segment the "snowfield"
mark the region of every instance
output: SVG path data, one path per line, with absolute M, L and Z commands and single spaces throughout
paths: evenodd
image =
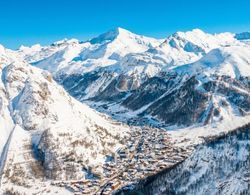
M 198 73 L 201 72 L 209 76 L 217 74 L 217 75 L 221 75 L 228 76 L 232 78 L 249 77 L 250 75 L 249 69 L 250 59 L 249 52 L 250 54 L 250 49 L 249 45 L 237 45 L 235 46 L 230 46 L 214 49 L 212 50 L 206 55 L 196 62 L 191 64 L 181 66 L 176 68 L 175 70 L 180 74 L 189 74 L 193 75 Z

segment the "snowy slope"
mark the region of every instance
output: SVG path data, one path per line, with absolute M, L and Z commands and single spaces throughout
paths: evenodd
M 219 121 L 230 116 L 248 113 L 249 91 L 248 80 L 249 72 L 249 45 L 237 40 L 236 36 L 231 33 L 209 34 L 197 29 L 186 32 L 178 32 L 168 37 L 163 41 L 159 41 L 134 34 L 123 29 L 118 29 L 105 33 L 89 41 L 81 43 L 74 41 L 63 41 L 51 46 L 56 47 L 59 51 L 41 61 L 34 63 L 34 65 L 50 71 L 58 82 L 74 97 L 81 101 L 89 99 L 96 102 L 116 103 L 116 109 L 121 105 L 125 107 L 123 112 L 127 112 L 130 120 L 137 120 L 142 116 L 152 118 L 168 125 L 190 125 L 195 123 L 206 124 L 212 121 Z M 125 117 L 121 116 L 117 117 L 113 106 L 108 110 L 98 109 L 113 116 L 117 119 Z M 216 113 L 219 109 L 221 116 L 213 117 L 212 111 Z M 229 107 L 221 107 L 222 102 L 228 102 Z M 200 104 L 196 107 L 191 105 L 194 100 Z M 175 117 L 182 113 L 185 112 L 185 117 Z M 190 114 L 188 110 L 194 111 L 195 108 L 196 112 Z M 212 85 L 218 85 L 222 87 L 217 88 Z M 234 92 L 229 93 L 230 89 Z M 176 100 L 179 96 L 183 97 Z M 131 112 L 125 109 L 133 110 Z
M 1 130 L 1 147 L 3 147 L 7 139 L 10 132 L 14 127 L 13 123 L 20 126 L 31 140 L 25 147 L 31 148 L 31 154 L 35 153 L 35 156 L 30 157 L 31 161 L 42 163 L 43 174 L 48 178 L 53 179 L 77 179 L 86 177 L 82 169 L 91 169 L 97 173 L 102 173 L 102 165 L 105 161 L 106 156 L 115 153 L 117 149 L 123 145 L 130 131 L 129 127 L 113 121 L 106 116 L 100 114 L 68 95 L 66 91 L 53 80 L 51 74 L 45 71 L 41 70 L 21 61 L 16 61 L 5 66 L 1 73 L 2 82 L 1 83 L 5 91 L 0 91 L 4 96 L 5 99 L 1 99 L 1 127 L 7 127 Z M 32 165 L 26 164 L 17 169 L 28 175 L 22 186 L 29 185 L 32 179 L 36 177 L 33 172 L 28 169 Z M 6 164 L 11 164 L 4 170 L 4 180 L 10 180 L 11 176 L 6 173 L 6 169 L 16 169 L 17 162 L 10 163 L 7 158 Z M 76 171 L 68 174 L 67 169 L 68 165 Z M 20 150 L 20 156 L 24 152 Z M 17 178 L 23 175 L 16 175 Z M 15 181 L 13 184 L 18 185 Z
M 62 87 L 58 86 L 56 82 L 52 79 L 50 74 L 33 67 L 25 63 L 16 62 L 6 67 L 5 80 L 5 84 L 12 106 L 12 114 L 15 122 L 21 126 L 26 130 L 37 131 L 47 131 L 52 133 L 52 135 L 56 136 L 61 133 L 67 134 L 67 132 L 71 133 L 73 137 L 85 136 L 88 135 L 86 139 L 90 138 L 89 142 L 96 143 L 96 150 L 102 150 L 103 146 L 100 145 L 100 135 L 96 132 L 101 128 L 106 129 L 110 136 L 106 141 L 116 143 L 114 137 L 117 135 L 123 137 L 126 129 L 125 127 L 120 127 L 113 124 L 107 119 L 94 111 L 87 106 L 75 100 L 67 94 Z M 82 152 L 87 153 L 84 149 Z M 105 143 L 105 139 L 101 141 Z M 94 151 L 93 148 L 89 152 Z M 89 158 L 87 154 L 85 158 Z
M 100 90 L 105 89 L 111 81 L 120 75 L 127 74 L 129 76 L 132 74 L 136 75 L 133 81 L 138 83 L 135 86 L 140 84 L 146 76 L 154 75 L 160 69 L 149 65 L 144 76 L 138 76 L 144 70 L 145 62 L 142 67 L 137 68 L 131 67 L 127 71 L 126 59 L 130 60 L 130 57 L 123 59 L 126 55 L 130 55 L 132 53 L 141 53 L 146 51 L 161 44 L 164 40 L 158 40 L 134 34 L 122 28 L 117 28 L 85 42 L 80 42 L 74 39 L 70 40 L 64 40 L 54 43 L 49 46 L 42 47 L 39 45 L 35 45 L 29 48 L 27 47 L 21 47 L 17 52 L 20 57 L 37 67 L 47 70 L 53 74 L 53 77 L 61 83 L 67 79 L 68 81 L 72 77 L 78 77 L 81 75 L 86 78 L 89 73 L 97 72 L 98 76 L 108 73 L 104 83 L 102 77 L 97 81 L 99 84 L 97 88 L 91 81 L 87 87 L 86 92 L 81 90 L 86 95 L 85 99 L 96 96 Z M 89 94 L 89 91 L 94 91 L 93 93 Z M 119 64 L 125 64 L 124 66 Z M 115 76 L 111 75 L 115 73 Z
M 238 80 L 241 76 L 244 77 L 249 77 L 250 75 L 249 69 L 250 67 L 250 47 L 247 45 L 240 45 L 242 46 L 221 47 L 223 48 L 214 49 L 198 61 L 192 64 L 186 65 L 176 68 L 176 71 L 180 74 L 193 74 L 202 73 L 207 75 L 210 76 L 214 74 L 228 76 L 232 78 L 237 78 Z
M 41 192 L 44 194 L 54 194 L 58 193 L 63 194 L 72 194 L 65 189 L 56 187 L 51 185 L 49 181 L 44 181 L 45 174 L 44 169 L 39 161 L 37 161 L 34 157 L 33 151 L 31 145 L 32 139 L 32 135 L 27 131 L 23 129 L 18 125 L 16 125 L 13 131 L 11 139 L 8 144 L 8 150 L 4 169 L 4 173 L 1 179 L 1 187 L 0 192 L 2 193 L 7 192 L 5 193 L 30 194 L 34 193 L 37 194 L 41 194 Z
M 0 81 L 0 128 L 1 126 L 0 134 L 1 132 L 0 141 L 0 157 L 3 149 L 11 131 L 14 127 L 13 121 L 8 107 L 9 105 L 8 98 L 7 100 L 5 89 L 2 83 Z M 0 73 L 1 75 L 1 71 L 0 69 Z
M 210 51 L 215 48 L 222 47 L 228 45 L 234 45 L 240 43 L 235 39 L 233 34 L 229 33 L 213 34 L 209 34 L 204 32 L 199 29 L 193 29 L 195 30 L 184 32 L 177 32 L 167 37 L 165 41 L 157 47 L 149 50 L 147 55 L 151 55 L 153 59 L 161 60 L 164 65 L 168 65 L 167 67 L 175 65 L 176 66 L 194 62 Z
M 202 30 L 198 29 L 193 29 L 195 30 L 184 32 L 177 32 L 174 34 L 168 37 L 166 41 L 162 45 L 163 48 L 166 43 L 175 48 L 182 48 L 184 51 L 189 52 L 207 52 L 214 48 L 217 48 L 223 46 L 230 45 L 236 42 L 237 42 L 234 38 L 234 34 L 230 33 L 211 34 L 203 32 Z
M 143 58 L 139 57 L 146 51 L 145 58 L 150 55 L 151 60 L 159 61 L 163 65 L 172 64 L 179 65 L 195 61 L 200 58 L 203 54 L 208 52 L 212 49 L 223 46 L 237 44 L 238 42 L 231 33 L 224 33 L 212 35 L 204 32 L 198 29 L 186 32 L 178 32 L 170 36 L 164 41 L 146 37 L 134 34 L 122 28 L 117 28 L 85 42 L 80 42 L 74 39 L 70 40 L 65 40 L 54 43 L 50 46 L 42 47 L 39 45 L 35 45 L 29 48 L 25 47 L 21 47 L 18 52 L 22 56 L 29 62 L 33 63 L 37 66 L 49 70 L 54 73 L 59 72 L 69 74 L 71 72 L 79 73 L 80 70 L 84 72 L 88 71 L 92 71 L 97 67 L 108 66 L 120 61 L 125 55 L 133 53 L 138 53 L 138 61 L 143 61 Z M 122 65 L 127 61 L 127 65 L 136 65 L 136 62 L 130 60 L 130 58 L 137 58 L 136 54 L 128 57 L 123 60 Z
M 80 42 L 74 39 L 72 40 L 66 40 L 54 43 L 50 46 L 44 47 L 37 45 L 33 46 L 30 48 L 25 47 L 21 47 L 18 52 L 23 57 L 30 62 L 35 64 L 35 66 L 48 70 L 54 74 L 67 74 L 74 73 L 85 72 L 93 70 L 99 67 L 108 66 L 116 63 L 121 58 L 127 54 L 137 52 L 143 52 L 154 46 L 160 45 L 161 41 L 155 39 L 142 36 L 134 34 L 126 30 L 121 28 L 117 28 L 101 35 L 88 41 L 84 42 Z
M 246 44 L 241 46 L 233 46 L 214 49 L 207 54 L 195 63 L 173 67 L 152 78 L 147 80 L 141 87 L 131 93 L 122 103 L 122 105 L 132 110 L 138 115 L 147 117 L 152 116 L 164 123 L 168 125 L 176 125 L 181 126 L 202 124 L 203 125 L 217 123 L 235 116 L 244 116 L 249 114 L 250 108 L 250 87 L 249 83 L 250 63 L 250 49 Z
M 76 40 L 65 40 L 52 44 L 51 46 L 43 47 L 36 45 L 30 48 L 23 47 L 17 52 L 23 57 L 37 67 L 50 71 L 58 82 L 62 84 L 65 88 L 72 95 L 80 100 L 97 97 L 100 101 L 103 95 L 103 100 L 107 99 L 105 94 L 105 90 L 115 98 L 120 91 L 125 92 L 136 89 L 149 78 L 155 76 L 164 70 L 167 70 L 173 66 L 177 66 L 197 61 L 212 49 L 229 45 L 236 45 L 241 44 L 238 40 L 234 38 L 234 34 L 228 33 L 214 34 L 214 35 L 206 33 L 198 29 L 186 32 L 178 32 L 168 37 L 163 41 L 134 34 L 124 29 L 118 28 L 85 42 L 80 42 Z M 69 84 L 73 79 L 74 85 Z
M 55 53 L 65 48 L 69 45 L 75 44 L 77 43 L 78 45 L 78 40 L 74 39 L 69 39 L 71 40 L 65 39 L 57 42 L 55 42 L 48 46 L 41 46 L 40 44 L 36 44 L 30 47 L 22 46 L 17 50 L 18 55 L 26 61 L 30 63 L 34 63 L 42 60 L 49 57 Z
M 3 149 L 11 131 L 14 127 L 14 126 L 11 115 L 9 109 L 9 101 L 8 96 L 6 92 L 6 89 L 4 85 L 2 80 L 3 70 L 5 66 L 13 60 L 12 57 L 13 57 L 11 53 L 2 46 L 0 44 L 0 77 L 1 75 L 0 84 L 0 128 L 1 126 L 0 131 L 1 134 L 0 139 L 0 157 L 2 153 L 2 149 Z

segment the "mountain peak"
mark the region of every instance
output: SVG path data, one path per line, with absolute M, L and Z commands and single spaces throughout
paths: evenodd
M 180 38 L 184 38 L 188 36 L 204 36 L 206 33 L 200 29 L 197 28 L 189 31 L 178 31 L 169 36 L 168 38 L 172 38 L 173 37 L 178 38 L 178 37 Z
M 24 45 L 22 45 L 20 46 L 18 50 L 25 51 L 30 50 L 34 50 L 32 51 L 36 50 L 34 51 L 40 50 L 42 46 L 40 44 L 36 44 L 29 47 Z
M 248 47 L 236 46 L 227 46 L 229 47 L 224 47 L 216 48 L 207 53 L 207 54 L 197 61 L 193 63 L 177 67 L 176 70 L 182 73 L 192 74 L 196 74 L 199 72 L 204 73 L 207 75 L 215 75 L 213 74 L 228 76 L 232 78 L 248 77 L 250 76 L 248 69 L 249 69 L 249 49 Z
M 90 40 L 90 43 L 94 44 L 99 43 L 107 42 L 108 41 L 112 41 L 120 36 L 125 36 L 129 34 L 133 34 L 131 32 L 127 30 L 120 27 L 118 27 L 116 28 L 111 30 L 96 37 Z
M 119 27 L 116 28 L 112 30 L 115 31 L 119 33 L 131 33 L 131 32 L 123 28 Z
M 196 28 L 190 31 L 190 32 L 204 34 L 205 32 L 204 31 L 198 28 Z
M 57 41 L 51 44 L 53 46 L 63 45 L 66 44 L 79 43 L 79 40 L 78 40 L 74 38 L 70 39 L 64 38 L 63 40 Z
M 235 40 L 234 36 L 232 33 L 228 33 L 210 34 L 203 31 L 199 29 L 192 29 L 194 30 L 183 32 L 177 32 L 169 36 L 162 45 L 162 46 L 169 45 L 173 48 L 186 50 L 184 51 L 188 52 L 205 53 L 209 52 L 212 49 L 232 44 Z

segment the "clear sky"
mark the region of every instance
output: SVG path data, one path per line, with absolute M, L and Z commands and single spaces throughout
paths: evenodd
M 184 31 L 199 28 L 205 31 L 214 33 L 215 32 L 229 31 L 233 32 L 250 31 L 250 0 L 152 0 L 0 0 L 0 44 L 13 49 L 17 48 L 21 45 L 31 45 L 36 43 L 47 44 L 65 38 L 76 38 L 80 40 L 85 40 L 116 27 L 120 27 L 125 28 L 133 32 L 158 38 L 163 38 L 176 31 Z

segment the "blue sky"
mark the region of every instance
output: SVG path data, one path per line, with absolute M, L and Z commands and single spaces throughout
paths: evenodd
M 81 40 L 85 40 L 116 27 L 123 27 L 133 32 L 159 38 L 163 38 L 174 32 L 190 30 L 194 28 L 199 28 L 208 32 L 219 32 L 226 31 L 237 32 L 250 30 L 250 0 L 152 0 L 56 0 L 0 0 L 0 44 L 13 49 L 22 45 L 31 45 L 36 43 L 47 44 L 65 38 L 77 38 Z

